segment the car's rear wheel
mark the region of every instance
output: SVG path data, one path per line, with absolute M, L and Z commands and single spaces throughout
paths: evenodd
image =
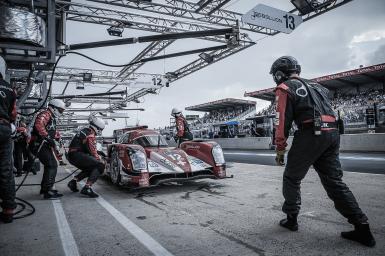
M 110 176 L 112 183 L 119 186 L 120 184 L 121 178 L 120 174 L 121 168 L 121 162 L 119 158 L 117 150 L 116 152 L 114 149 L 111 156 L 112 160 L 110 164 Z

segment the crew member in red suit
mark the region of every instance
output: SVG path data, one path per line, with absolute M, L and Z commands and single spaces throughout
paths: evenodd
M 178 148 L 183 141 L 188 141 L 193 139 L 193 136 L 189 129 L 188 123 L 187 122 L 185 118 L 182 114 L 182 113 L 183 112 L 176 108 L 173 108 L 171 114 L 175 119 L 176 130 L 177 130 L 176 136 L 174 136 L 175 141 L 178 143 Z
M 73 138 L 70 144 L 68 154 L 68 162 L 81 170 L 82 171 L 67 184 L 72 192 L 78 192 L 77 183 L 87 177 L 89 177 L 85 185 L 80 192 L 80 193 L 92 198 L 99 197 L 92 189 L 92 186 L 97 180 L 100 175 L 103 174 L 105 167 L 105 163 L 99 155 L 97 151 L 97 146 L 96 137 L 97 133 L 102 131 L 105 127 L 105 123 L 102 119 L 92 116 L 89 127 L 86 127 L 79 131 Z
M 343 238 L 355 241 L 370 247 L 375 246 L 375 241 L 370 230 L 367 217 L 360 208 L 353 194 L 348 187 L 342 180 L 343 173 L 339 159 L 340 136 L 337 125 L 335 115 L 330 102 L 328 90 L 320 84 L 310 80 L 300 78 L 301 67 L 295 58 L 288 56 L 283 56 L 273 63 L 270 73 L 277 85 L 275 92 L 276 96 L 276 132 L 275 139 L 277 156 L 276 160 L 277 164 L 283 166 L 285 151 L 290 130 L 294 121 L 298 129 L 295 134 L 288 156 L 287 162 L 283 176 L 283 195 L 285 200 L 282 209 L 288 217 L 280 221 L 280 225 L 292 231 L 298 231 L 297 219 L 301 204 L 301 195 L 300 188 L 301 182 L 312 165 L 319 176 L 323 186 L 338 212 L 356 227 L 353 231 L 340 233 Z
M 11 138 L 12 130 L 11 125 L 15 122 L 17 114 L 16 109 L 16 95 L 10 84 L 5 81 L 6 75 L 6 62 L 0 55 L 0 195 L 2 212 L 0 212 L 0 221 L 6 223 L 10 223 L 13 221 L 14 209 L 16 208 L 15 197 L 15 186 L 12 162 L 12 145 Z
M 36 117 L 31 135 L 31 152 L 36 155 L 44 166 L 44 171 L 41 186 L 40 194 L 43 194 L 45 199 L 56 199 L 62 197 L 63 195 L 53 188 L 57 172 L 58 165 L 55 156 L 54 151 L 56 147 L 55 140 L 55 136 L 57 136 L 56 123 L 58 118 L 61 116 L 65 109 L 65 103 L 59 99 L 53 99 L 48 103 L 48 108 L 40 112 Z

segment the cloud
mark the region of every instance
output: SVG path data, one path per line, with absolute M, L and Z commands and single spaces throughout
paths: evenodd
M 377 48 L 377 50 L 371 55 L 370 62 L 374 64 L 380 64 L 385 62 L 385 43 L 383 44 Z
M 367 31 L 358 35 L 355 35 L 351 41 L 350 44 L 352 46 L 354 44 L 366 42 L 377 41 L 385 38 L 385 29 L 383 30 L 375 30 Z

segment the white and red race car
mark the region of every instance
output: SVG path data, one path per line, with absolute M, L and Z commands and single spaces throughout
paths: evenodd
M 113 131 L 117 141 L 108 146 L 107 154 L 109 161 L 105 174 L 109 176 L 114 184 L 119 185 L 125 185 L 133 187 L 147 187 L 161 184 L 167 182 L 209 178 L 216 179 L 226 178 L 226 165 L 223 153 L 220 145 L 213 141 L 191 141 L 183 142 L 179 148 L 169 147 L 167 142 L 161 134 L 157 131 L 149 129 L 145 126 L 140 127 L 128 128 Z

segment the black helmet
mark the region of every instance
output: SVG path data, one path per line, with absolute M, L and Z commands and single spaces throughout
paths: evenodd
M 301 70 L 301 66 L 299 65 L 297 60 L 293 57 L 289 56 L 283 56 L 274 61 L 274 62 L 271 67 L 270 73 L 273 77 L 276 84 L 279 84 L 283 82 L 288 79 L 291 74 L 295 73 L 300 74 Z

